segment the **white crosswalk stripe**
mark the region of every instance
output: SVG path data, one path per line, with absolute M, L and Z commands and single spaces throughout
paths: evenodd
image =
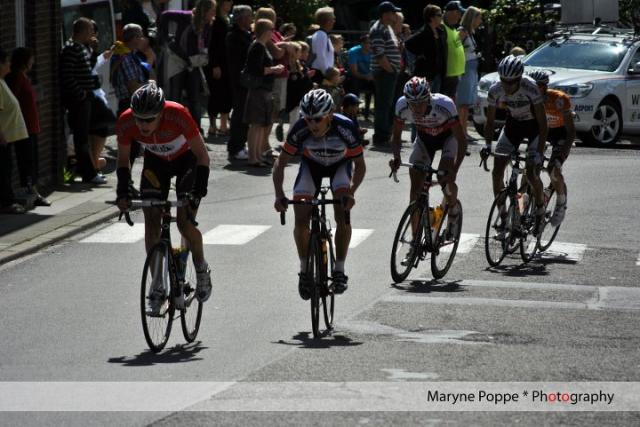
M 460 240 L 456 254 L 463 254 L 471 252 L 474 248 L 476 243 L 480 237 L 478 234 L 474 234 L 460 233 Z M 446 253 L 451 252 L 452 246 L 446 246 L 441 250 L 442 253 Z
M 374 231 L 373 229 L 352 229 L 352 234 L 349 246 L 350 250 L 351 249 L 355 248 L 367 239 Z M 335 230 L 333 230 L 333 242 L 335 248 Z
M 583 244 L 562 242 L 556 242 L 554 241 L 550 248 L 546 251 L 540 254 L 541 259 L 563 259 L 569 261 L 573 261 L 577 262 L 581 261 L 587 248 L 587 246 Z
M 203 235 L 203 240 L 204 244 L 213 245 L 244 245 L 268 230 L 272 226 L 254 225 L 230 225 L 224 224 L 216 227 Z
M 143 239 L 145 234 L 145 227 L 143 223 L 135 223 L 133 227 L 132 227 L 125 223 L 115 223 L 81 240 L 80 243 L 135 243 Z
M 640 255 L 639 253 L 638 258 L 636 262 L 636 266 L 640 266 Z

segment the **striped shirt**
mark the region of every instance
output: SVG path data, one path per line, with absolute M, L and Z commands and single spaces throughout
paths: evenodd
M 85 46 L 72 40 L 68 40 L 60 53 L 60 68 L 62 96 L 64 100 L 73 101 L 78 101 L 84 99 L 86 93 L 100 87 L 99 79 L 97 75 L 93 74 L 90 59 L 90 52 Z
M 401 55 L 398 40 L 389 26 L 385 26 L 379 20 L 374 23 L 370 30 L 371 56 L 372 54 L 371 68 L 372 72 L 383 70 L 378 62 L 378 58 L 385 56 L 396 72 L 400 71 Z

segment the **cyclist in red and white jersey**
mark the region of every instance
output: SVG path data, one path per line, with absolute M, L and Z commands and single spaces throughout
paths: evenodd
M 495 117 L 497 108 L 507 109 L 507 117 L 505 125 L 500 134 L 496 148 L 496 154 L 503 155 L 495 157 L 492 174 L 494 197 L 504 189 L 504 172 L 510 160 L 509 156 L 516 151 L 521 143 L 526 139 L 528 143 L 526 166 L 526 176 L 533 189 L 536 206 L 536 223 L 534 229 L 534 235 L 538 234 L 544 213 L 543 185 L 539 177 L 547 135 L 547 121 L 542 96 L 535 82 L 527 76 L 523 76 L 524 65 L 519 57 L 509 55 L 500 62 L 498 69 L 500 80 L 490 87 L 487 100 L 488 101 L 487 118 L 484 129 L 486 145 L 481 152 L 482 157 L 491 152 L 491 143 L 493 139 Z M 503 225 L 507 214 L 506 207 L 502 204 L 500 211 Z
M 396 104 L 392 143 L 394 157 L 389 163 L 392 170 L 397 170 L 401 163 L 401 134 L 405 123 L 415 124 L 417 133 L 409 160 L 409 162 L 417 166 L 431 165 L 436 151 L 442 150 L 438 170 L 445 171 L 444 175 L 437 177 L 441 186 L 447 203 L 450 207 L 447 231 L 448 236 L 455 235 L 456 230 L 452 229 L 458 224 L 457 220 L 459 213 L 457 198 L 458 188 L 456 182 L 456 175 L 466 154 L 467 142 L 462 129 L 455 104 L 452 99 L 444 95 L 430 92 L 430 86 L 426 79 L 421 77 L 413 77 L 404 85 L 403 96 L 399 98 Z M 416 168 L 410 168 L 411 185 L 410 196 L 410 202 L 416 201 L 420 193 L 426 176 L 424 172 Z
M 177 223 L 180 233 L 188 242 L 196 269 L 197 279 L 196 297 L 202 302 L 206 301 L 211 295 L 210 269 L 204 257 L 202 235 L 189 219 L 189 212 L 194 217 L 201 198 L 207 195 L 209 171 L 209 156 L 198 128 L 185 107 L 177 103 L 165 100 L 164 92 L 153 81 L 137 89 L 131 97 L 131 107 L 122 113 L 117 122 L 116 129 L 118 143 L 117 194 L 118 207 L 122 210 L 126 210 L 130 207 L 131 199 L 128 188 L 131 177 L 129 155 L 131 143 L 137 140 L 144 148 L 144 164 L 141 179 L 140 190 L 142 199 L 167 200 L 172 177 L 176 176 L 176 191 L 179 198 L 188 196 L 192 201 L 191 206 L 179 207 L 177 211 Z M 143 208 L 145 223 L 145 245 L 148 252 L 159 241 L 161 232 L 161 213 L 158 208 Z M 154 307 L 154 301 L 164 301 L 164 295 L 153 293 L 157 291 L 163 293 L 164 289 L 152 289 L 150 296 L 150 305 Z

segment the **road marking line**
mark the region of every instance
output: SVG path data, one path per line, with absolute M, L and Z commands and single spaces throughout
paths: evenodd
M 80 243 L 134 243 L 143 239 L 145 234 L 145 227 L 143 223 L 135 223 L 133 227 L 132 227 L 125 223 L 114 223 L 81 240 Z
M 349 248 L 354 248 L 356 247 L 370 236 L 374 231 L 374 229 L 352 229 L 352 234 L 349 246 Z
M 636 266 L 640 266 L 640 255 L 639 253 L 638 258 L 636 262 Z
M 457 254 L 462 254 L 471 252 L 474 247 L 480 236 L 476 234 L 461 233 L 460 240 L 457 251 Z M 451 250 L 453 246 L 449 245 L 442 248 L 441 253 L 449 253 Z
M 553 242 L 551 246 L 547 251 L 543 252 L 538 256 L 543 259 L 560 259 L 578 262 L 582 260 L 587 247 L 587 245 L 574 243 L 560 242 Z
M 479 333 L 477 331 L 461 330 L 431 330 L 409 331 L 382 324 L 375 322 L 363 320 L 355 320 L 353 321 L 345 321 L 337 323 L 336 327 L 338 331 L 347 331 L 353 333 L 367 335 L 389 335 L 397 337 L 396 341 L 433 344 L 436 343 L 453 343 L 475 345 L 480 343 L 476 341 L 462 340 L 466 336 Z
M 266 231 L 272 226 L 252 225 L 232 225 L 224 224 L 216 227 L 203 235 L 203 243 L 211 245 L 242 245 L 247 243 Z
M 463 286 L 476 287 L 503 288 L 541 289 L 544 290 L 564 290 L 587 291 L 595 291 L 600 287 L 589 285 L 561 284 L 549 283 L 522 282 L 502 281 L 469 280 L 463 280 L 458 283 Z
M 451 305 L 496 306 L 509 307 L 532 308 L 572 309 L 586 309 L 590 308 L 588 304 L 584 303 L 548 301 L 518 300 L 509 300 L 494 298 L 456 297 L 428 297 L 404 295 L 392 295 L 382 299 L 382 301 L 400 303 L 415 303 L 435 305 Z

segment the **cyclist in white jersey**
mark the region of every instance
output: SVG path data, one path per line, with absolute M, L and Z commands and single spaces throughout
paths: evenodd
M 534 235 L 538 234 L 542 218 L 544 214 L 543 185 L 539 177 L 548 130 L 543 98 L 534 80 L 527 76 L 523 76 L 524 65 L 519 57 L 509 55 L 500 62 L 498 69 L 500 81 L 493 84 L 489 89 L 488 98 L 487 120 L 484 129 L 486 145 L 481 152 L 481 156 L 486 156 L 491 150 L 491 143 L 493 139 L 496 108 L 502 108 L 507 110 L 507 117 L 505 125 L 500 134 L 496 148 L 496 153 L 504 156 L 495 157 L 492 175 L 494 197 L 504 189 L 503 177 L 505 169 L 510 160 L 509 157 L 526 138 L 528 142 L 526 168 L 526 176 L 533 189 L 536 206 L 536 224 L 534 230 Z M 506 209 L 503 204 L 500 208 L 502 220 L 506 218 Z
M 424 77 L 413 77 L 404 85 L 403 96 L 396 102 L 395 117 L 392 140 L 393 158 L 389 163 L 391 169 L 395 172 L 401 163 L 401 134 L 405 123 L 416 124 L 416 135 L 409 161 L 417 167 L 410 169 L 411 188 L 410 193 L 410 202 L 416 201 L 420 193 L 425 179 L 425 173 L 418 168 L 423 165 L 431 165 L 436 151 L 442 150 L 438 169 L 445 172 L 437 177 L 442 187 L 446 202 L 450 207 L 447 235 L 455 235 L 454 226 L 458 224 L 457 220 L 459 213 L 457 202 L 458 189 L 456 183 L 456 175 L 465 156 L 467 146 L 467 142 L 459 120 L 457 110 L 452 99 L 444 95 L 430 92 L 430 86 Z

